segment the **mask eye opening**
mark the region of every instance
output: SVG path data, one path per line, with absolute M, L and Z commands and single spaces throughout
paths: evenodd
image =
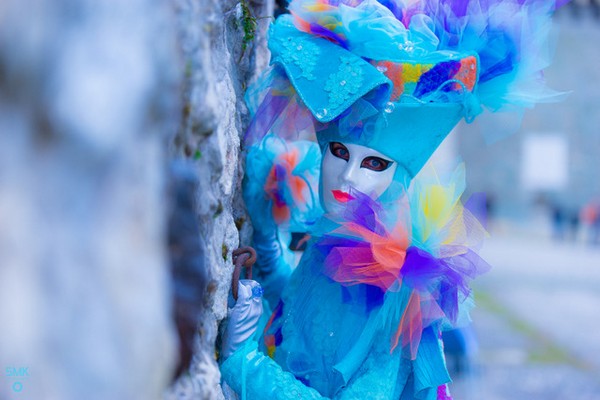
M 379 172 L 385 171 L 393 165 L 393 161 L 384 159 L 380 157 L 370 156 L 363 159 L 361 163 L 361 168 L 364 168 Z
M 350 156 L 350 152 L 346 146 L 339 142 L 330 142 L 329 145 L 329 149 L 331 154 L 335 157 L 348 161 Z

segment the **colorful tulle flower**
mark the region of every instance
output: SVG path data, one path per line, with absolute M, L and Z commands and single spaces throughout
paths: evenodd
M 324 274 L 345 286 L 364 284 L 375 286 L 384 291 L 391 290 L 397 290 L 397 286 L 409 241 L 409 231 L 404 221 L 398 221 L 390 232 L 386 229 L 382 219 L 383 210 L 380 204 L 373 200 L 368 196 L 356 191 L 350 191 L 352 199 L 348 202 L 342 219 L 336 229 L 322 236 L 316 245 L 325 256 Z
M 266 194 L 272 201 L 272 209 L 273 217 L 276 223 L 280 224 L 289 222 L 291 214 L 290 207 L 286 199 L 286 194 L 291 196 L 293 202 L 297 204 L 302 204 L 306 202 L 305 195 L 309 188 L 306 180 L 299 176 L 294 174 L 294 170 L 298 165 L 298 159 L 299 155 L 297 149 L 291 149 L 290 151 L 279 154 L 275 159 L 266 181 L 264 188 Z
M 469 282 L 490 268 L 488 264 L 475 253 L 486 233 L 483 227 L 471 213 L 461 204 L 460 197 L 464 190 L 464 168 L 461 163 L 449 177 L 440 177 L 433 168 L 418 176 L 407 193 L 398 193 L 396 205 L 383 204 L 357 191 L 352 191 L 343 213 L 325 216 L 334 224 L 327 232 L 317 232 L 318 238 L 314 244 L 324 258 L 323 274 L 346 287 L 361 285 L 372 286 L 380 289 L 382 294 L 399 292 L 404 287 L 410 288 L 410 295 L 401 312 L 390 345 L 391 352 L 400 344 L 406 357 L 415 358 L 423 329 L 436 322 L 449 327 L 457 324 L 461 313 L 460 309 L 470 295 Z M 365 298 L 364 302 L 373 304 L 374 298 Z M 364 295 L 373 295 L 368 291 L 363 291 Z
M 279 226 L 302 232 L 308 230 L 319 218 L 322 213 L 317 190 L 319 175 L 320 151 L 316 143 L 308 141 L 287 142 L 273 135 L 267 135 L 258 146 L 252 146 L 246 157 L 246 172 L 244 190 L 244 198 L 248 209 L 253 219 L 253 223 L 259 226 Z

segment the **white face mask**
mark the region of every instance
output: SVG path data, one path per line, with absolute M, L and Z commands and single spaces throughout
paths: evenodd
M 392 182 L 398 164 L 388 157 L 371 148 L 355 144 L 336 142 L 330 142 L 325 150 L 322 162 L 321 175 L 321 194 L 326 211 L 331 212 L 340 211 L 350 198 L 349 191 L 351 187 L 375 199 L 382 195 Z

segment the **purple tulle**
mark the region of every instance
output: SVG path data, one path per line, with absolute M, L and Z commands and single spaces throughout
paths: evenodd
M 401 271 L 403 282 L 420 293 L 430 293 L 448 320 L 452 323 L 456 323 L 461 299 L 467 297 L 470 293 L 469 283 L 474 278 L 489 270 L 490 266 L 474 252 L 467 248 L 460 249 L 462 254 L 446 258 L 438 258 L 416 247 L 412 246 L 407 249 L 406 259 Z M 424 320 L 429 316 L 424 315 Z
M 438 12 L 445 9 L 451 11 L 452 17 L 457 18 L 462 18 L 468 15 L 469 11 L 469 6 L 476 4 L 478 9 L 486 13 L 494 6 L 506 0 L 463 0 L 459 1 L 455 0 L 425 0 L 418 6 L 421 8 L 430 11 L 437 10 Z M 513 0 L 520 6 L 542 4 L 552 0 Z M 571 0 L 556 0 L 554 3 L 553 10 L 557 10 Z M 448 19 L 452 19 L 446 13 Z
M 437 392 L 437 399 L 435 400 L 453 400 L 453 399 L 448 390 L 447 384 L 445 384 L 439 386 Z
M 396 18 L 397 19 L 401 21 L 402 19 L 403 11 L 404 7 L 402 2 L 397 0 L 377 0 L 392 12 Z
M 347 203 L 343 216 L 344 220 L 352 222 L 364 227 L 379 235 L 385 235 L 386 229 L 382 222 L 383 215 L 384 211 L 382 205 L 367 195 L 352 188 L 351 187 L 349 193 L 354 199 Z
M 253 118 L 246 132 L 244 142 L 250 144 L 258 142 L 268 133 L 273 125 L 290 101 L 289 96 L 279 96 L 273 95 L 271 91 L 268 91 L 256 112 L 257 117 Z
M 566 4 L 568 0 L 499 0 L 467 0 L 463 1 L 449 0 L 422 0 L 411 5 L 403 12 L 402 21 L 407 27 L 412 17 L 418 14 L 425 14 L 432 18 L 434 26 L 434 33 L 442 41 L 439 47 L 448 50 L 459 51 L 472 43 L 480 43 L 473 50 L 479 54 L 480 64 L 480 72 L 479 83 L 482 84 L 500 76 L 506 76 L 518 68 L 522 60 L 524 42 L 535 40 L 535 37 L 530 37 L 533 33 L 528 31 L 530 25 L 524 25 L 519 14 L 523 9 L 546 9 L 551 12 Z M 542 16 L 530 11 L 528 23 L 535 25 L 534 16 Z M 503 13 L 510 9 L 514 15 L 495 14 L 500 7 Z M 479 21 L 471 24 L 470 21 Z
M 285 167 L 280 164 L 274 164 L 274 172 L 275 180 L 277 183 L 272 190 L 268 194 L 272 196 L 276 204 L 281 207 L 286 205 L 285 196 L 283 187 L 286 181 L 287 172 Z
M 473 193 L 465 203 L 464 207 L 473 214 L 473 215 L 482 225 L 486 230 L 488 223 L 488 209 L 489 201 L 486 193 L 478 192 L 480 193 Z
M 393 229 L 386 229 L 385 223 L 386 219 L 385 211 L 380 203 L 359 192 L 350 190 L 351 200 L 346 203 L 343 214 L 328 215 L 329 225 L 324 232 L 313 232 L 316 239 L 314 245 L 323 257 L 324 261 L 323 274 L 344 286 L 367 285 L 375 286 L 384 292 L 391 289 L 398 290 L 398 280 L 408 244 L 408 235 L 407 230 L 402 223 L 398 224 L 394 221 Z
M 310 27 L 311 32 L 316 35 L 327 39 L 337 44 L 346 49 L 348 49 L 348 45 L 346 40 L 330 30 L 325 28 L 320 25 L 311 22 Z

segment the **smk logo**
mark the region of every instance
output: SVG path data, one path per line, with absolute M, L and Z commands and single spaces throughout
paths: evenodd
M 25 380 L 30 376 L 29 371 L 29 367 L 6 367 L 5 376 L 12 379 L 12 388 L 13 392 L 21 392 L 23 389 L 23 380 Z

